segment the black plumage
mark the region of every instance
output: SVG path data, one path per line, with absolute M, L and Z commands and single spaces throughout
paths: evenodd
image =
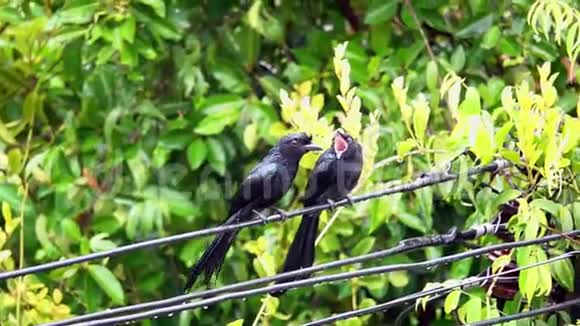
M 361 145 L 349 135 L 339 129 L 335 135 L 332 147 L 325 151 L 318 159 L 309 177 L 303 202 L 305 207 L 320 204 L 326 203 L 345 198 L 356 185 L 362 172 L 363 156 Z M 282 273 L 312 266 L 314 261 L 315 253 L 315 242 L 317 235 L 320 212 L 304 215 L 287 254 Z M 280 283 L 307 278 L 307 275 L 284 280 Z M 285 291 L 278 291 L 272 295 L 281 295 Z
M 301 157 L 309 151 L 322 149 L 311 142 L 312 138 L 304 133 L 297 133 L 288 135 L 280 139 L 279 143 L 271 149 L 267 155 L 252 169 L 240 186 L 237 193 L 231 200 L 228 218 L 222 225 L 226 225 L 251 220 L 255 212 L 274 205 L 290 188 L 296 175 Z M 213 275 L 218 273 L 227 253 L 239 230 L 234 230 L 217 235 L 215 239 L 208 247 L 194 267 L 190 271 L 185 287 L 185 291 L 189 290 L 201 274 L 205 276 L 205 281 L 209 283 Z

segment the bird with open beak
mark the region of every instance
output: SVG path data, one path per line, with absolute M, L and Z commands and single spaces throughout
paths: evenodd
M 334 205 L 334 201 L 345 198 L 356 185 L 362 172 L 363 156 L 361 145 L 343 130 L 339 129 L 335 132 L 332 146 L 319 157 L 309 177 L 307 187 L 303 201 L 305 207 L 320 204 L 329 203 Z M 286 257 L 283 272 L 287 272 L 313 266 L 315 251 L 315 242 L 318 232 L 319 219 L 320 211 L 304 215 Z M 307 275 L 283 280 L 277 283 L 288 282 L 309 277 Z M 276 296 L 281 295 L 285 291 L 279 291 L 271 294 Z

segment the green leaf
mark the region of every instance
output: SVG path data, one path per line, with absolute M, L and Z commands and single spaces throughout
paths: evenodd
M 522 193 L 518 190 L 512 189 L 506 189 L 493 199 L 491 207 L 493 211 L 499 207 L 499 206 L 504 204 L 519 197 Z
M 482 316 L 482 303 L 481 299 L 477 297 L 474 297 L 470 299 L 464 304 L 459 308 L 458 312 L 460 320 L 464 322 L 470 323 L 481 320 Z
M 574 224 L 572 216 L 570 210 L 566 207 L 562 206 L 561 205 L 559 214 L 557 216 L 558 219 L 560 224 L 560 230 L 563 232 L 568 232 L 573 230 L 574 228 Z
M 352 253 L 353 256 L 357 256 L 365 254 L 369 252 L 372 248 L 376 240 L 374 237 L 366 237 L 357 243 L 357 245 L 353 248 Z
M 22 159 L 23 159 L 22 154 L 20 148 L 11 148 L 13 149 L 9 150 L 7 155 L 8 161 L 8 173 L 11 174 L 16 174 L 20 173 L 23 164 Z
M 519 289 L 523 292 L 525 297 L 528 301 L 532 301 L 533 298 L 539 283 L 539 274 L 538 269 L 536 266 L 535 268 L 531 268 L 520 272 L 519 281 Z
M 270 99 L 274 101 L 278 102 L 279 98 L 280 90 L 282 89 L 286 89 L 286 85 L 280 80 L 273 76 L 265 76 L 263 77 L 259 77 L 258 81 Z
M 158 16 L 163 17 L 165 17 L 166 8 L 165 3 L 163 0 L 137 0 L 140 2 L 152 8 Z
M 227 115 L 234 114 L 241 109 L 246 100 L 236 95 L 230 94 L 219 94 L 217 95 L 213 95 L 204 99 L 200 106 L 203 113 L 207 115 L 217 114 L 222 115 Z
M 488 31 L 491 27 L 493 23 L 493 14 L 489 14 L 471 23 L 460 30 L 455 34 L 456 37 L 461 38 L 471 38 L 482 34 Z
M 456 48 L 451 58 L 451 64 L 453 68 L 453 70 L 457 73 L 461 71 L 464 67 L 466 61 L 465 52 L 462 46 L 461 45 Z
M 244 131 L 243 138 L 244 143 L 249 150 L 252 151 L 255 147 L 257 143 L 258 137 L 257 132 L 258 134 L 257 125 L 254 123 L 247 125 Z
M 192 203 L 190 196 L 182 192 L 167 188 L 164 187 L 160 189 L 161 190 L 160 194 L 162 198 L 168 205 L 169 211 L 173 214 L 183 217 L 189 217 L 196 216 L 200 209 Z M 150 188 L 152 193 L 150 198 L 155 199 L 159 193 L 158 189 Z
M 426 83 L 429 90 L 433 90 L 437 89 L 438 80 L 439 76 L 437 63 L 434 61 L 429 61 L 429 62 L 426 69 Z
M 108 234 L 104 233 L 99 233 L 92 237 L 89 242 L 91 250 L 94 252 L 104 251 L 111 250 L 117 247 L 117 246 L 113 241 L 109 240 L 107 240 Z
M 499 130 L 498 129 L 494 136 L 495 140 L 496 147 L 501 148 L 503 148 L 504 143 L 507 136 L 511 130 L 513 126 L 513 124 L 511 121 L 507 121 Z
M 496 273 L 502 268 L 507 265 L 511 262 L 511 255 L 506 254 L 499 257 L 492 263 L 492 273 Z
M 473 115 L 479 115 L 481 112 L 481 102 L 479 93 L 476 88 L 472 87 L 468 87 L 466 93 L 464 101 L 460 104 L 459 112 L 460 116 L 464 118 Z
M 409 282 L 409 275 L 407 271 L 394 271 L 396 272 L 391 272 L 387 274 L 387 276 L 390 282 L 394 287 L 398 288 L 402 288 L 406 286 Z
M 451 312 L 457 308 L 461 294 L 461 290 L 456 289 L 449 293 L 446 298 L 444 304 L 444 309 L 446 314 L 450 314 Z
M 409 213 L 403 212 L 401 212 L 397 214 L 398 219 L 404 224 L 409 227 L 418 231 L 422 233 L 426 233 L 427 231 L 424 221 L 423 221 L 417 216 Z
M 23 120 L 27 123 L 31 123 L 33 120 L 33 116 L 40 112 L 41 112 L 44 100 L 44 95 L 38 93 L 38 89 L 34 89 L 34 90 L 28 93 L 25 98 L 23 105 L 23 111 L 22 116 Z
M 66 79 L 71 82 L 75 89 L 80 90 L 84 77 L 82 73 L 82 49 L 85 42 L 81 39 L 79 39 L 74 41 L 67 44 L 63 51 L 63 74 Z
M 414 140 L 409 138 L 405 140 L 398 143 L 397 146 L 397 154 L 399 158 L 399 159 L 403 159 L 407 153 L 408 153 L 414 148 L 416 144 Z
M 501 36 L 501 32 L 500 28 L 496 25 L 497 26 L 494 26 L 486 32 L 480 45 L 482 48 L 487 49 L 491 49 L 495 47 L 498 43 L 499 40 Z
M 16 143 L 16 140 L 10 131 L 1 119 L 0 121 L 0 139 L 8 144 L 10 144 L 11 145 Z
M 575 277 L 574 268 L 569 258 L 567 259 L 559 260 L 554 262 L 550 264 L 552 274 L 557 281 L 565 288 L 570 292 L 574 292 L 574 279 Z
M 99 265 L 88 265 L 87 268 L 90 274 L 93 279 L 106 294 L 107 294 L 114 304 L 123 305 L 125 302 L 125 298 L 123 289 L 119 281 L 111 271 L 107 268 L 103 266 Z
M 413 107 L 414 107 L 413 118 L 413 127 L 415 136 L 421 146 L 424 146 L 424 142 L 425 134 L 429 118 L 430 112 L 430 108 L 427 102 L 423 100 L 418 101 L 414 102 Z
M 240 319 L 236 320 L 227 324 L 226 326 L 243 326 L 244 319 Z
M 559 216 L 561 204 L 555 202 L 548 199 L 541 198 L 537 198 L 530 203 L 530 207 L 535 207 L 549 213 L 554 216 Z
M 163 38 L 171 40 L 178 40 L 181 38 L 181 34 L 173 24 L 169 21 L 161 17 L 152 15 L 146 10 L 141 10 L 139 7 L 133 6 L 131 8 L 131 12 L 135 17 L 138 21 L 143 23 L 147 26 L 150 31 L 158 35 Z
M 225 167 L 226 161 L 225 150 L 222 145 L 218 140 L 213 138 L 207 139 L 208 151 L 208 160 L 213 169 L 221 175 L 225 175 Z
M 83 238 L 80 228 L 78 224 L 72 220 L 68 218 L 66 218 L 61 220 L 61 227 L 63 231 L 67 238 L 71 240 L 75 243 L 76 243 L 80 242 Z
M 14 212 L 18 215 L 20 212 L 21 202 L 23 199 L 16 186 L 11 184 L 5 183 L 0 183 L 0 201 L 6 201 Z M 31 216 L 35 214 L 34 206 L 31 203 L 30 199 L 26 201 L 24 208 L 24 214 L 27 216 Z
M 206 117 L 198 123 L 194 130 L 197 134 L 204 135 L 213 135 L 221 133 L 227 125 L 235 121 L 236 120 L 231 120 L 226 117 L 224 118 L 211 115 Z
M 482 164 L 488 164 L 492 160 L 495 153 L 496 149 L 493 142 L 493 138 L 492 131 L 484 127 L 483 123 L 479 123 L 476 130 L 475 141 L 473 145 L 473 150 L 476 155 L 480 158 Z
M 120 26 L 117 30 L 119 30 L 119 34 L 123 40 L 127 41 L 125 42 L 133 43 L 135 39 L 136 25 L 136 21 L 134 17 L 132 16 L 128 16 L 125 20 Z
M 23 18 L 21 13 L 19 9 L 9 7 L 5 5 L 5 6 L 1 7 L 0 10 L 0 22 L 5 22 L 7 23 L 16 25 L 21 22 Z
M 388 21 L 396 14 L 399 3 L 400 2 L 396 0 L 390 1 L 373 1 L 371 6 L 367 12 L 364 19 L 364 23 L 368 25 L 376 25 Z
M 499 52 L 512 57 L 516 57 L 522 54 L 522 47 L 517 40 L 513 37 L 504 37 L 500 39 L 499 44 Z
M 69 2 L 67 6 L 56 13 L 55 18 L 60 24 L 74 24 L 78 25 L 88 23 L 92 21 L 93 17 L 99 8 L 100 6 L 100 1 L 90 0 L 74 0 Z
M 260 35 L 249 26 L 244 25 L 237 33 L 236 37 L 237 45 L 241 55 L 241 57 L 245 66 L 250 69 L 257 63 L 259 55 L 260 49 L 261 44 Z
M 190 166 L 192 170 L 197 170 L 203 163 L 206 159 L 208 154 L 208 149 L 204 141 L 200 138 L 196 138 L 187 148 L 187 158 Z

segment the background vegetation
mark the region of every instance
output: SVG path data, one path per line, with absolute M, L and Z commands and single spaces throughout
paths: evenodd
M 519 165 L 494 179 L 488 175 L 379 199 L 323 215 L 321 228 L 327 225 L 317 245 L 317 262 L 322 263 L 393 246 L 403 238 L 445 232 L 452 226 L 463 228 L 493 220 L 500 212 L 509 218 L 513 238 L 532 239 L 550 233 L 580 228 L 578 189 L 580 121 L 578 53 L 580 49 L 580 15 L 576 1 L 485 0 L 325 1 L 54 0 L 0 0 L 0 199 L 2 206 L 0 241 L 0 270 L 8 270 L 103 250 L 133 242 L 218 225 L 225 217 L 228 199 L 237 184 L 280 135 L 294 129 L 308 130 L 324 145 L 329 146 L 328 132 L 341 125 L 358 136 L 365 146 L 365 174 L 356 192 L 370 191 L 410 180 L 422 171 L 445 167 L 450 160 L 470 148 L 475 157 L 461 156 L 451 167 L 458 172 L 501 156 Z M 185 272 L 203 252 L 208 238 L 144 251 L 16 279 L 0 284 L 0 325 L 30 325 L 122 305 L 169 297 L 181 291 Z M 147 325 L 219 325 L 239 320 L 277 325 L 305 322 L 339 312 L 372 305 L 424 288 L 426 284 L 477 275 L 492 265 L 489 257 L 478 257 L 419 273 L 400 272 L 292 291 L 278 300 L 255 297 L 143 323 Z M 509 298 L 483 288 L 456 294 L 444 304 L 413 313 L 409 322 L 445 325 L 513 313 L 578 295 L 579 258 L 522 273 Z M 299 219 L 241 232 L 214 287 L 276 273 L 280 266 Z M 508 252 L 493 269 L 538 262 L 579 245 L 570 241 L 560 241 L 548 250 L 538 246 Z M 465 247 L 435 248 L 376 261 L 372 265 L 419 261 L 465 250 Z M 280 206 L 297 208 L 314 155 L 306 158 L 294 188 Z M 344 325 L 393 323 L 402 307 L 388 313 L 347 320 Z M 565 313 L 542 319 L 550 325 L 579 318 Z M 504 240 L 486 236 L 480 246 Z

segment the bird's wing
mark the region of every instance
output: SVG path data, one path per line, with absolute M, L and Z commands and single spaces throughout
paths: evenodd
M 271 185 L 273 184 L 272 180 L 276 177 L 278 169 L 278 164 L 270 162 L 266 163 L 261 163 L 254 167 L 240 186 L 236 195 L 232 198 L 230 206 L 230 216 L 248 204 L 256 200 L 258 196 L 261 196 L 265 185 Z
M 336 158 L 334 154 L 331 150 L 327 150 L 320 156 L 315 165 L 315 166 L 309 176 L 308 182 L 305 194 L 304 201 L 303 199 L 305 205 L 310 205 L 315 204 L 317 200 L 321 199 L 321 196 L 333 182 L 333 167 L 336 162 Z

